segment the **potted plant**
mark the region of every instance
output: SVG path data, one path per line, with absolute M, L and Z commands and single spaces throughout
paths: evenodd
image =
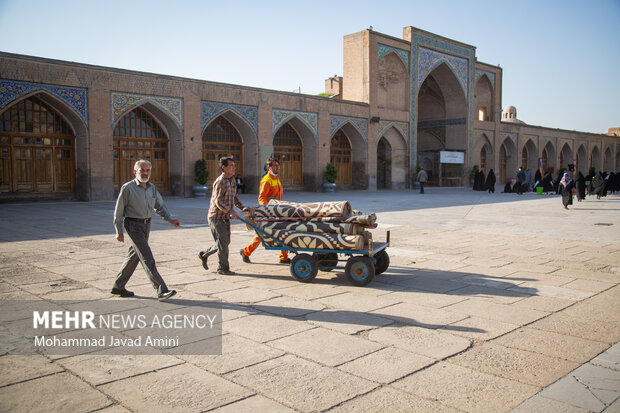
M 194 172 L 195 180 L 198 185 L 191 186 L 195 197 L 200 198 L 206 198 L 206 194 L 209 188 L 205 185 L 208 179 L 209 174 L 206 166 L 206 162 L 204 159 L 200 159 L 195 162 L 194 168 Z
M 336 185 L 335 183 L 338 176 L 338 172 L 336 167 L 333 163 L 328 163 L 325 168 L 323 176 L 326 182 L 323 185 L 324 192 L 334 192 Z

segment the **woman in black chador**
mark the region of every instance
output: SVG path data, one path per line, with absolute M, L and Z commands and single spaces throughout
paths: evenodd
M 562 202 L 564 209 L 568 209 L 567 206 L 572 204 L 572 190 L 574 183 L 570 178 L 568 173 L 564 173 L 564 174 L 558 186 L 559 193 L 562 195 Z
M 485 184 L 485 187 L 488 191 L 488 193 L 494 193 L 495 187 L 496 178 L 493 169 L 490 169 L 490 170 L 487 176 Z
M 585 199 L 586 195 L 586 187 L 585 182 L 586 182 L 585 178 L 581 172 L 578 172 L 577 179 L 576 177 L 575 183 L 576 193 L 578 202 L 580 202 Z
M 590 184 L 591 188 L 590 187 L 589 193 L 596 196 L 598 200 L 602 197 L 606 196 L 605 180 L 602 173 L 598 172 L 592 179 Z

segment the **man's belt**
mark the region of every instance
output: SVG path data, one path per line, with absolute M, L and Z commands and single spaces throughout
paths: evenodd
M 151 219 L 152 218 L 139 218 L 129 217 L 125 217 L 125 220 L 129 220 L 142 223 L 145 224 L 150 223 Z

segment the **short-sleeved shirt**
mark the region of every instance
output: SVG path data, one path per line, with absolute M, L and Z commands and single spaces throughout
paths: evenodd
M 228 177 L 223 173 L 213 182 L 213 188 L 208 215 L 208 219 L 229 219 L 235 205 L 240 209 L 244 208 L 237 195 L 237 186 L 234 176 Z
M 161 195 L 154 184 L 147 182 L 146 187 L 143 187 L 137 178 L 124 184 L 121 188 L 116 204 L 114 216 L 114 224 L 117 234 L 123 234 L 122 224 L 124 217 L 146 219 L 151 218 L 154 209 L 165 221 L 171 222 L 172 218 L 164 203 L 163 199 Z

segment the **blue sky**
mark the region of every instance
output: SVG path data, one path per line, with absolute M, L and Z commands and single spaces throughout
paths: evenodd
M 402 39 L 402 27 L 412 26 L 475 46 L 478 60 L 503 67 L 503 106 L 517 106 L 519 119 L 529 124 L 563 129 L 603 133 L 610 127 L 620 127 L 620 0 L 427 1 L 318 0 L 303 2 L 266 0 L 225 2 L 221 1 L 101 0 L 0 0 L 0 50 L 6 52 L 271 89 L 316 94 L 324 91 L 324 79 L 336 74 L 342 75 L 343 36 L 372 27 L 376 31 Z

